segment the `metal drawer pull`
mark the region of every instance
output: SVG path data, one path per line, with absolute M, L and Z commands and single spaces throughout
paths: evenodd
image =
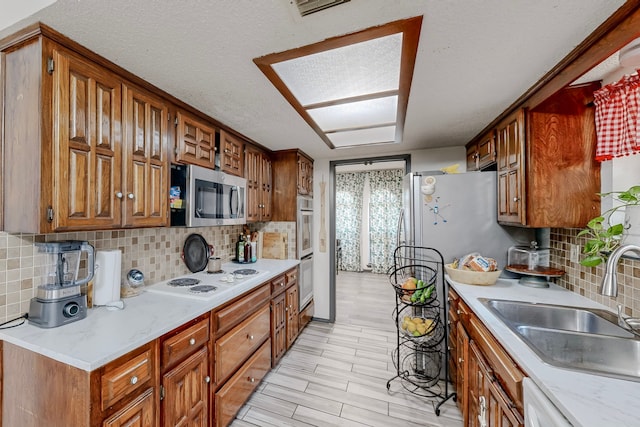
M 134 199 L 134 195 L 133 193 L 129 193 L 128 196 L 129 199 Z
M 122 199 L 123 195 L 123 193 L 121 192 L 116 192 L 115 194 L 116 198 L 121 199 Z
M 248 333 L 247 337 L 249 340 L 253 340 L 254 338 L 254 336 L 249 334 Z
M 456 313 L 459 315 L 461 314 L 461 310 L 459 309 L 455 311 L 457 312 Z
M 463 358 L 459 358 L 458 361 L 459 364 L 462 364 L 464 362 Z
M 248 377 L 248 380 L 252 383 L 256 382 L 255 381 L 255 378 L 253 377 Z
M 204 380 L 206 381 L 204 382 L 208 384 L 209 382 L 210 384 L 211 379 L 210 376 L 206 376 Z
M 190 346 L 191 345 L 195 345 L 196 341 L 195 338 L 191 338 L 189 341 Z
M 130 380 L 130 384 L 135 385 L 138 381 L 138 377 L 136 376 L 132 376 Z

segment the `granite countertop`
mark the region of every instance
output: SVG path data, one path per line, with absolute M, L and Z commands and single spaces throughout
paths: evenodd
M 576 427 L 629 426 L 638 424 L 640 417 L 640 382 L 629 381 L 563 369 L 546 364 L 513 332 L 478 300 L 478 298 L 493 298 L 598 308 L 610 311 L 607 307 L 553 284 L 548 288 L 533 288 L 519 285 L 516 279 L 499 279 L 494 286 L 479 286 L 460 284 L 446 277 L 455 290 L 483 322 L 501 344 L 518 364 L 572 424 Z
M 28 324 L 14 328 L 0 331 L 0 339 L 83 370 L 92 371 L 145 344 L 240 295 L 268 281 L 299 264 L 299 260 L 274 260 L 262 259 L 251 264 L 251 268 L 267 272 L 255 278 L 249 278 L 216 293 L 215 297 L 207 301 L 168 295 L 146 292 L 131 298 L 123 299 L 125 306 L 123 310 L 109 311 L 105 306 L 89 309 L 86 318 L 57 328 L 45 329 Z M 238 264 L 223 264 L 223 270 L 231 271 L 238 268 Z

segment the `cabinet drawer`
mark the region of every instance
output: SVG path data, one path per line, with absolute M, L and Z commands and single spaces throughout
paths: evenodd
M 246 401 L 262 379 L 270 369 L 271 365 L 271 343 L 268 339 L 260 348 L 246 363 L 215 395 L 215 423 L 217 427 L 227 426 L 233 419 L 238 411 Z
M 162 344 L 161 354 L 162 358 L 161 363 L 163 370 L 176 364 L 190 355 L 203 345 L 207 343 L 209 339 L 209 319 L 207 318 L 193 325 L 173 336 L 164 340 Z
M 287 285 L 287 276 L 283 275 L 276 278 L 271 281 L 271 295 L 274 296 L 278 295 L 284 291 Z
M 475 316 L 471 316 L 469 320 L 469 333 L 470 337 L 476 344 L 490 365 L 493 373 L 518 410 L 523 413 L 522 381 L 524 377 L 523 373 L 486 328 Z
M 260 306 L 270 298 L 270 289 L 268 284 L 264 284 L 250 293 L 241 297 L 233 303 L 221 309 L 213 314 L 213 326 L 217 337 L 232 328 L 245 318 L 247 314 L 255 311 L 256 307 Z
M 287 274 L 286 275 L 286 283 L 287 287 L 293 284 L 293 283 L 297 282 L 298 274 L 298 270 L 299 269 L 295 268 L 285 273 Z
M 270 307 L 267 303 L 263 308 L 216 341 L 215 346 L 215 372 L 216 384 L 219 384 L 232 374 L 235 369 L 250 356 L 253 351 L 269 337 L 270 331 Z
M 102 411 L 112 406 L 123 398 L 148 385 L 148 383 L 152 378 L 154 370 L 153 361 L 153 351 L 150 348 L 142 353 L 117 366 L 112 369 L 108 369 L 101 377 L 101 393 Z

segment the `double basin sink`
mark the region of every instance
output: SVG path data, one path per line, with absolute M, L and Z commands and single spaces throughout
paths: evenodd
M 619 326 L 617 316 L 607 311 L 598 309 L 494 299 L 479 299 L 483 304 L 513 331 L 545 362 L 553 366 L 634 381 L 640 381 L 640 341 L 629 331 Z

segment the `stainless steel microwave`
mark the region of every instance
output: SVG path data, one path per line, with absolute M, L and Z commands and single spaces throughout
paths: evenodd
M 193 165 L 171 165 L 170 207 L 171 211 L 171 226 L 193 227 L 244 224 L 246 223 L 246 179 L 221 172 Z

